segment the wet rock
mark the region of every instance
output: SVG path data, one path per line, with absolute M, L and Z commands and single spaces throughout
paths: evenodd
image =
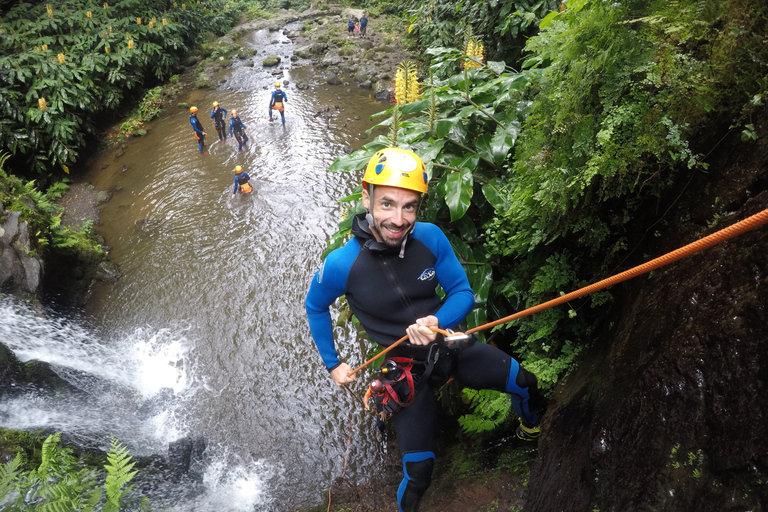
M 281 62 L 281 57 L 280 57 L 276 55 L 271 55 L 262 60 L 262 66 L 265 67 L 273 67 L 277 65 Z
M 28 222 L 20 220 L 21 213 L 17 211 L 5 211 L 0 204 L 0 264 L 0 290 L 7 291 L 24 295 L 37 293 L 44 273 L 44 261 L 33 252 L 28 233 Z
M 250 60 L 244 64 L 245 66 L 249 67 L 253 67 L 255 66 L 255 62 L 252 60 Z
M 141 419 L 145 420 L 157 415 L 171 407 L 175 398 L 173 389 L 169 388 L 162 388 L 152 397 L 145 402 L 137 411 L 137 416 Z
M 97 267 L 95 275 L 96 279 L 103 282 L 113 283 L 117 282 L 121 278 L 121 274 L 117 265 L 110 261 L 102 261 Z
M 367 80 L 359 84 L 359 87 L 365 89 L 372 89 L 372 82 L 369 80 Z
M 332 74 L 327 77 L 326 82 L 330 85 L 339 85 L 342 83 L 339 77 L 335 74 Z
M 336 66 L 341 63 L 341 59 L 337 52 L 333 50 L 327 52 L 322 61 L 322 65 L 327 67 L 330 66 Z
M 108 191 L 99 191 L 96 196 L 95 202 L 98 206 L 99 205 L 103 204 L 109 201 L 112 197 L 112 192 Z

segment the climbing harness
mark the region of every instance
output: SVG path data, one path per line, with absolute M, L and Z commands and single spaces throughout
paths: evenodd
M 521 318 L 573 300 L 664 266 L 697 252 L 715 245 L 760 226 L 768 222 L 768 209 L 764 210 L 730 226 L 683 247 L 625 271 L 593 284 L 549 301 L 497 320 L 470 329 L 463 333 L 453 333 L 442 329 L 429 327 L 432 331 L 442 334 L 447 337 L 462 335 L 467 335 Z M 405 341 L 409 337 L 405 335 L 357 368 L 351 371 L 347 376 L 351 376 Z

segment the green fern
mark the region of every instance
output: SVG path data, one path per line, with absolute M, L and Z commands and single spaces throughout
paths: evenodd
M 110 450 L 107 457 L 109 463 L 104 466 L 108 473 L 105 483 L 105 487 L 107 500 L 103 510 L 106 512 L 116 511 L 120 509 L 123 497 L 127 493 L 134 487 L 132 485 L 125 489 L 122 488 L 131 481 L 138 471 L 131 471 L 135 465 L 131 460 L 128 449 L 112 436 Z
M 22 459 L 21 455 L 16 455 L 13 460 L 1 466 L 0 467 L 0 503 L 5 502 L 6 497 L 15 487 L 15 485 L 19 477 L 20 473 L 19 469 L 21 465 Z
M 459 418 L 459 422 L 464 431 L 470 434 L 478 434 L 492 430 L 508 419 L 512 411 L 510 398 L 508 394 L 497 391 L 489 390 L 483 390 L 463 389 L 463 397 L 468 401 L 474 412 L 465 415 Z

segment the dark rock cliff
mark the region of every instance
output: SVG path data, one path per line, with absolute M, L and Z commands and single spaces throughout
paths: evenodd
M 601 337 L 575 370 L 560 383 L 551 401 L 539 446 L 540 458 L 531 476 L 526 512 L 659 511 L 768 511 L 768 323 L 768 224 L 763 226 L 617 287 L 616 319 L 610 333 Z M 707 174 L 692 180 L 675 212 L 680 221 L 670 223 L 656 257 L 768 208 L 768 133 L 763 125 L 760 141 L 746 144 L 734 141 L 713 160 Z

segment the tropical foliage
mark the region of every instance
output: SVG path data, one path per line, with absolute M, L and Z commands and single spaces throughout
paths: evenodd
M 466 268 L 478 305 L 466 321 L 471 328 L 577 289 L 627 268 L 640 237 L 676 201 L 668 191 L 682 189 L 692 175 L 707 171 L 706 153 L 724 136 L 723 122 L 742 132 L 742 140 L 754 140 L 749 118 L 768 92 L 768 74 L 763 63 L 768 62 L 768 11 L 762 2 L 734 0 L 723 2 L 701 0 L 617 2 L 574 0 L 541 18 L 538 33 L 525 42 L 526 51 L 517 71 L 500 58 L 516 62 L 519 55 L 488 36 L 481 41 L 496 46 L 484 52 L 489 61 L 473 57 L 478 41 L 463 41 L 463 52 L 443 45 L 426 50 L 432 60 L 422 69 L 423 97 L 380 113 L 390 136 L 380 135 L 357 151 L 334 161 L 330 171 L 357 171 L 377 149 L 392 145 L 413 149 L 425 160 L 432 183 L 421 210 L 423 219 L 441 224 Z M 494 329 L 489 338 L 513 351 L 547 391 L 565 373 L 596 330 L 610 320 L 611 291 L 604 291 L 563 308 L 554 308 Z M 466 396 L 476 411 L 462 420 L 469 431 L 482 431 L 503 419 L 496 395 L 479 393 Z M 426 24 L 437 22 L 436 8 L 457 17 L 485 5 L 499 9 L 503 2 L 456 3 L 424 2 L 417 8 L 434 12 Z M 425 36 L 426 25 L 413 32 L 444 44 L 454 42 L 457 23 L 447 23 L 446 36 Z M 328 250 L 344 243 L 350 217 L 344 219 Z M 349 212 L 360 211 L 356 193 L 342 200 L 353 204 Z M 467 16 L 462 26 L 475 26 Z
M 60 434 L 56 433 L 48 437 L 42 445 L 42 461 L 37 469 L 23 470 L 23 456 L 19 454 L 12 460 L 0 466 L 0 503 L 4 510 L 54 512 L 98 511 L 113 512 L 124 510 L 129 501 L 127 497 L 133 486 L 128 485 L 136 474 L 133 463 L 127 449 L 112 436 L 107 459 L 102 471 L 81 464 L 72 454 L 71 448 L 59 446 Z M 151 508 L 147 499 L 142 497 L 135 510 L 150 512 Z
M 43 193 L 36 186 L 35 181 L 26 181 L 5 172 L 3 165 L 9 156 L 0 154 L 0 203 L 5 209 L 21 212 L 21 220 L 30 222 L 30 237 L 36 248 L 51 248 L 58 251 L 74 251 L 80 254 L 101 253 L 101 247 L 91 234 L 92 222 L 88 221 L 77 229 L 61 224 L 63 211 L 54 202 L 61 198 L 69 186 L 65 181 L 56 182 Z
M 76 161 L 88 134 L 94 134 L 99 117 L 115 110 L 131 92 L 168 78 L 179 68 L 180 59 L 199 43 L 204 42 L 206 32 L 222 35 L 239 15 L 240 7 L 225 0 L 191 0 L 184 2 L 133 0 L 97 3 L 91 0 L 64 0 L 46 4 L 18 3 L 0 21 L 0 150 L 24 160 L 28 169 L 54 175 L 69 173 L 69 166 Z

